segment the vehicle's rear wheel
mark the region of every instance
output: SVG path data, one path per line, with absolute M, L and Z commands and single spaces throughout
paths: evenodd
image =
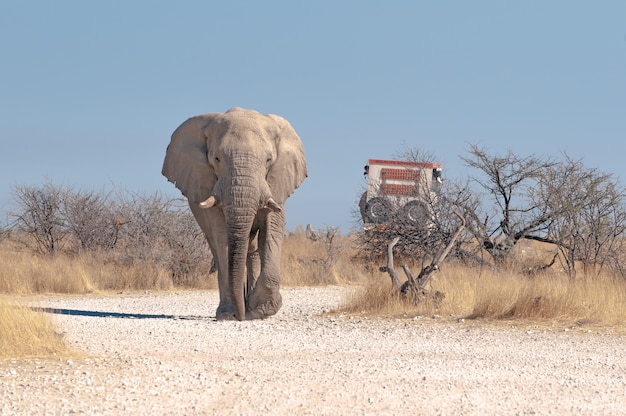
M 390 216 L 391 206 L 388 200 L 380 197 L 375 197 L 366 202 L 365 207 L 365 211 L 366 215 L 370 222 L 379 224 L 385 222 Z
M 425 226 L 431 222 L 432 220 L 428 207 L 423 201 L 413 200 L 415 201 L 410 201 L 405 204 L 402 209 L 402 216 L 405 221 L 414 226 Z

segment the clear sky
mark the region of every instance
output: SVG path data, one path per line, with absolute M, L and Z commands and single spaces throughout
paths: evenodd
M 17 184 L 41 184 L 48 179 L 57 184 L 96 189 L 114 186 L 150 193 L 180 194 L 160 173 L 165 150 L 174 129 L 190 116 L 240 106 L 287 117 L 304 141 L 310 176 L 287 203 L 288 229 L 311 223 L 314 227 L 339 226 L 346 231 L 357 225 L 353 212 L 364 185 L 361 169 L 369 158 L 390 159 L 408 146 L 434 153 L 444 165 L 444 178 L 464 180 L 471 173 L 459 157 L 468 155 L 468 143 L 478 144 L 495 155 L 511 150 L 520 156 L 536 155 L 558 157 L 565 151 L 586 165 L 626 180 L 626 1 L 368 1 L 274 1 L 58 1 L 0 0 L 0 212 L 10 208 L 11 190 Z

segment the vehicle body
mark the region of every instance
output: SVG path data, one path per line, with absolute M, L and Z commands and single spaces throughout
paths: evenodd
M 362 196 L 360 205 L 365 229 L 383 225 L 396 225 L 428 227 L 432 223 L 434 216 L 433 205 L 438 200 L 442 179 L 442 165 L 437 163 L 373 159 L 369 159 L 369 163 L 366 167 L 367 181 L 367 190 Z

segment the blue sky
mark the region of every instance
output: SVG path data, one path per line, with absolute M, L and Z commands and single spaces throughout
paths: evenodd
M 503 154 L 510 149 L 520 156 L 535 155 L 558 157 L 565 151 L 586 165 L 626 178 L 626 1 L 469 1 L 447 2 L 387 1 L 105 1 L 0 1 L 0 212 L 10 209 L 12 187 L 18 184 L 40 184 L 49 179 L 55 184 L 97 189 L 114 186 L 151 193 L 156 190 L 175 197 L 179 192 L 159 173 L 172 130 L 190 116 L 240 106 L 287 117 L 304 141 L 310 176 L 287 203 L 288 229 L 309 223 L 316 227 L 339 226 L 346 231 L 357 225 L 353 212 L 363 187 L 362 168 L 369 158 L 392 158 L 407 146 L 433 152 L 444 165 L 444 177 L 463 181 L 471 174 L 459 157 L 468 155 L 469 143 L 478 144 L 494 154 Z

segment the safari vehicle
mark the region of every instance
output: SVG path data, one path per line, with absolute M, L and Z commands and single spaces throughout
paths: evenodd
M 442 164 L 432 163 L 390 160 L 370 159 L 365 167 L 365 173 L 367 177 L 367 190 L 363 195 L 360 202 L 361 213 L 365 229 L 371 229 L 388 226 L 400 226 L 427 227 L 432 223 L 434 216 L 433 205 L 438 199 L 442 181 Z

